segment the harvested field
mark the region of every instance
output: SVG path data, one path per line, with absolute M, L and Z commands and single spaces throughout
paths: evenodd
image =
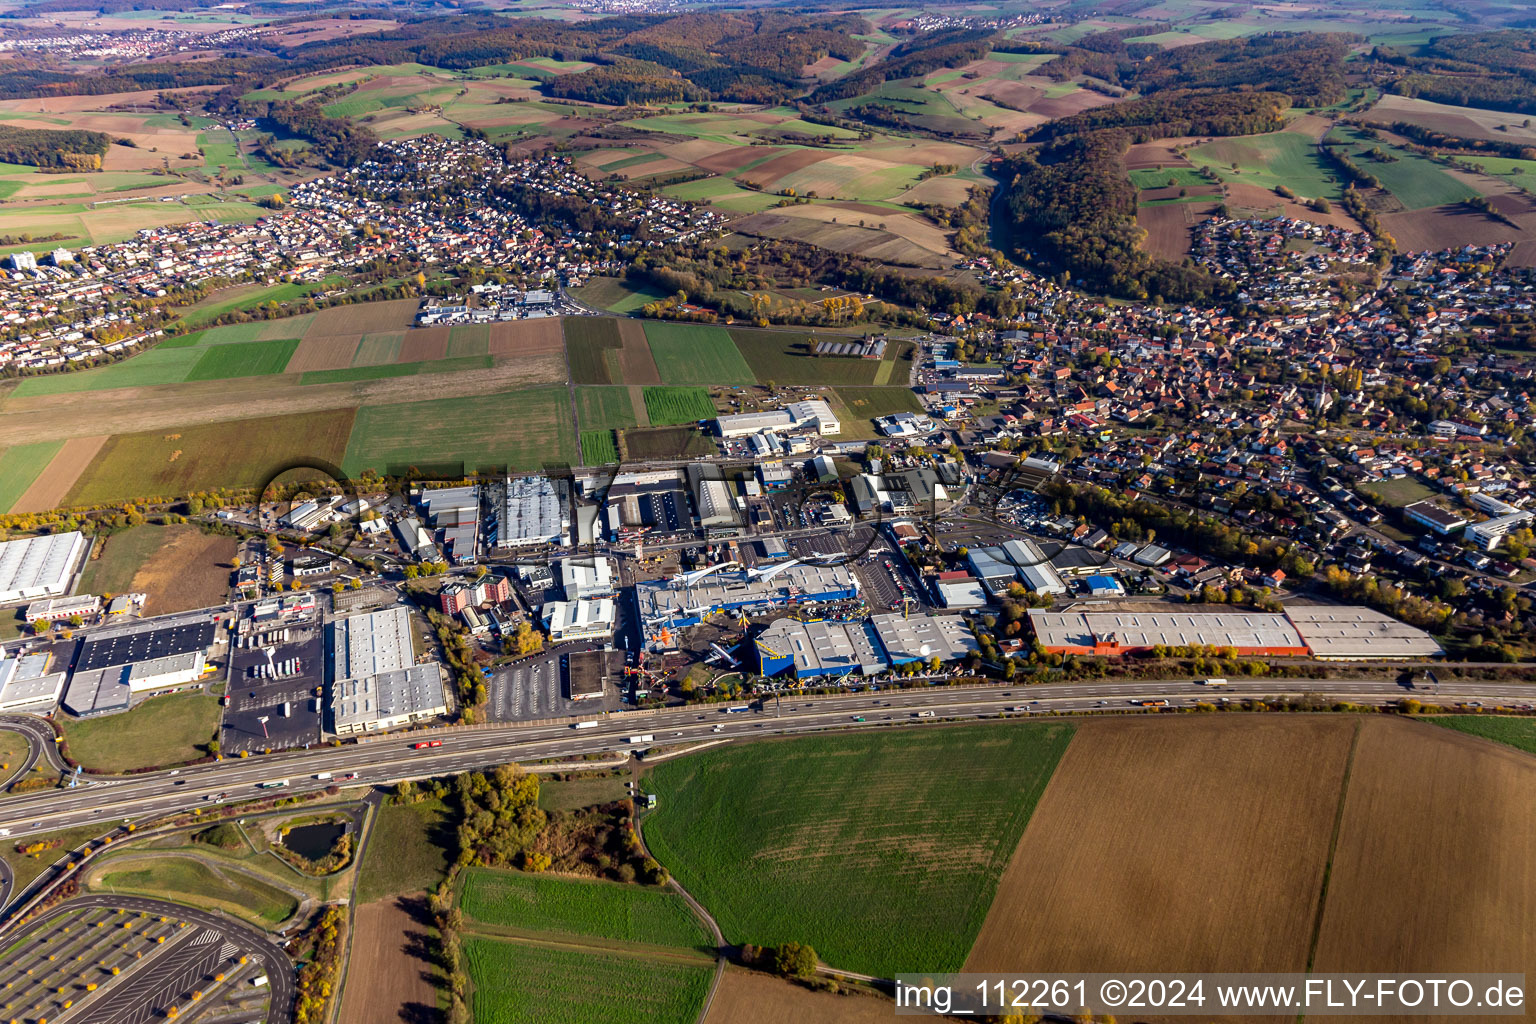
M 797 149 L 784 152 L 752 167 L 749 171 L 743 172 L 742 176 L 765 186 L 770 186 L 779 179 L 812 166 L 830 157 L 832 153 L 813 149 Z
M 85 469 L 95 458 L 108 439 L 108 435 L 97 435 L 90 437 L 73 438 L 66 441 L 31 484 L 6 511 L 17 512 L 43 512 L 61 506 L 65 497 Z
M 634 460 L 687 458 L 715 455 L 718 451 L 712 440 L 690 426 L 663 427 L 630 429 L 623 432 L 629 459 Z
M 1388 94 L 1383 96 L 1365 116 L 1370 123 L 1388 126 L 1394 121 L 1407 121 L 1431 130 L 1468 138 L 1505 142 L 1520 141 L 1536 144 L 1536 129 L 1527 125 L 1528 118 L 1522 114 L 1442 104 L 1424 100 Z
M 341 369 L 351 366 L 363 336 L 356 334 L 321 336 L 309 334 L 299 342 L 284 371 L 290 373 L 299 373 L 312 371 Z
M 1484 245 L 1502 241 L 1530 239 L 1530 229 L 1521 230 L 1460 204 L 1434 208 L 1385 214 L 1379 218 L 1383 228 L 1395 237 L 1404 251 L 1436 250 L 1451 246 Z M 1516 216 L 1517 223 L 1529 219 L 1536 224 L 1536 217 Z
M 816 992 L 790 981 L 755 971 L 728 968 L 716 991 L 704 1024 L 759 1024 L 764 1021 L 772 1021 L 776 1024 L 889 1024 L 895 1013 L 894 1004 L 883 997 L 861 993 L 852 995 Z
M 886 263 L 943 270 L 948 264 L 944 257 L 890 232 L 860 227 L 855 224 L 829 224 L 803 217 L 786 215 L 778 212 L 765 212 L 749 216 L 732 224 L 733 229 L 742 234 L 773 239 L 799 241 L 837 252 L 857 254 Z
M 403 341 L 403 332 L 381 332 L 362 336 L 352 361 L 352 366 L 375 366 L 395 363 L 399 357 Z
M 1536 799 L 1536 761 L 1526 754 L 1422 723 L 1385 718 L 1365 720 L 1351 772 L 1315 957 L 1315 971 L 1417 971 L 1434 964 L 1457 964 L 1457 971 L 1531 971 L 1536 968 L 1536 819 L 1529 811 Z
M 489 329 L 488 353 L 494 356 L 521 356 L 559 354 L 563 356 L 564 344 L 561 323 L 558 318 L 549 317 L 494 324 Z
M 661 383 L 661 379 L 647 339 L 644 324 L 634 320 L 620 320 L 617 324 L 621 346 L 618 354 L 619 366 L 624 383 L 634 385 Z
M 617 352 L 621 342 L 616 320 L 604 317 L 590 318 L 568 318 L 562 327 L 572 380 L 578 384 L 602 385 L 623 383 L 619 369 Z
M 355 910 L 352 951 L 341 999 L 340 1021 L 375 1024 L 436 1018 L 439 995 L 434 984 L 438 971 L 431 957 L 431 928 L 423 922 L 426 900 L 420 896 L 403 896 L 360 905 Z
M 439 360 L 447 357 L 449 345 L 450 327 L 430 327 L 405 331 L 398 358 L 402 362 L 423 362 Z
M 183 428 L 174 432 L 152 431 L 111 436 L 68 493 L 62 504 L 83 505 L 107 503 L 131 498 L 174 497 L 220 487 L 250 487 L 260 485 L 269 473 L 301 454 L 339 462 L 352 427 L 353 409 L 335 409 L 324 413 L 265 417 Z
M 208 607 L 222 603 L 227 599 L 237 541 L 233 537 L 205 534 L 196 527 L 184 525 L 162 526 L 144 525 L 100 539 L 92 549 L 81 576 L 81 591 L 98 594 L 145 593 L 147 613 L 157 615 Z
M 410 328 L 421 302 L 417 299 L 393 300 L 351 304 L 331 307 L 316 313 L 309 332 L 319 335 L 354 333 L 365 334 Z
M 754 161 L 760 161 L 759 166 L 772 160 L 786 151 L 770 147 L 733 146 L 729 148 L 693 161 L 696 166 L 714 173 L 729 174 Z
M 809 205 L 786 207 L 774 212 L 785 217 L 800 218 L 819 222 L 872 228 L 887 232 L 943 257 L 958 256 L 951 248 L 948 232 L 924 217 L 860 203 L 817 203 Z M 933 178 L 919 186 L 965 185 L 960 202 L 968 195 L 970 184 L 957 179 Z
M 1136 223 L 1148 233 L 1141 247 L 1153 256 L 1176 262 L 1188 255 L 1195 226 L 1212 214 L 1219 200 L 1215 198 L 1208 201 L 1137 207 Z
M 448 356 L 451 358 L 476 355 L 484 355 L 488 353 L 490 324 L 470 324 L 450 327 L 449 335 Z
M 1356 720 L 1335 717 L 1233 718 L 1111 719 L 1081 724 L 1015 851 L 966 964 L 967 971 L 1304 971 Z
M 27 492 L 62 448 L 64 442 L 55 440 L 19 445 L 0 450 L 0 511 L 8 511 Z
M 1338 203 L 1327 213 L 1318 212 L 1303 202 L 1283 199 L 1271 189 L 1253 185 L 1233 182 L 1227 184 L 1228 206 L 1236 216 L 1249 216 L 1268 217 L 1280 215 L 1321 225 L 1338 227 L 1355 231 L 1363 229 Z

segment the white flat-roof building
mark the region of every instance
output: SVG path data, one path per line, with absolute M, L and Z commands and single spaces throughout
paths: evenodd
M 28 604 L 24 612 L 24 620 L 30 624 L 42 621 L 57 622 L 69 619 L 72 615 L 92 616 L 99 612 L 101 607 L 100 598 L 94 595 L 77 595 L 68 597 L 52 598 Z
M 615 629 L 616 609 L 614 601 L 610 598 L 596 598 L 571 601 L 557 601 L 547 602 L 542 609 L 544 623 L 552 642 L 582 639 L 595 639 L 611 637 Z
M 1355 606 L 1298 606 L 1286 605 L 1286 614 L 1316 658 L 1336 660 L 1376 660 L 1442 657 L 1443 650 L 1430 634 L 1372 609 Z
M 545 476 L 508 478 L 504 498 L 494 533 L 494 546 L 506 548 L 562 543 L 570 529 L 568 508 L 555 482 Z
M 893 666 L 936 657 L 945 662 L 963 658 L 979 650 L 979 645 L 963 617 L 958 615 L 925 616 L 917 615 L 906 617 L 899 613 L 887 613 L 874 616 L 870 619 L 885 654 Z
M 398 605 L 375 612 L 339 619 L 330 624 L 332 675 L 331 707 L 334 731 L 338 734 L 388 730 L 415 721 L 446 715 L 448 700 L 437 663 L 414 664 L 409 610 Z
M 568 558 L 559 562 L 559 579 L 566 601 L 576 601 L 586 598 L 608 596 L 614 593 L 614 569 L 612 560 L 604 556 L 596 556 L 589 558 Z
M 1498 517 L 1469 525 L 1465 532 L 1468 539 L 1485 551 L 1490 551 L 1498 547 L 1508 533 L 1524 526 L 1532 521 L 1533 513 L 1523 510 L 1517 510 Z
M 62 693 L 66 672 L 47 672 L 51 656 L 45 653 L 0 659 L 0 712 L 13 713 L 19 712 L 48 713 L 56 707 Z
M 79 531 L 63 533 L 14 540 L 0 543 L 0 604 L 58 596 L 67 592 L 72 576 L 86 549 L 88 543 Z
M 716 426 L 722 437 L 743 437 L 767 430 L 813 430 L 822 435 L 833 435 L 841 432 L 841 424 L 827 402 L 821 399 L 811 399 L 788 404 L 780 410 L 725 415 L 716 418 Z
M 185 685 L 201 678 L 206 668 L 205 654 L 200 650 L 169 655 L 137 662 L 128 667 L 127 678 L 130 692 L 135 694 Z

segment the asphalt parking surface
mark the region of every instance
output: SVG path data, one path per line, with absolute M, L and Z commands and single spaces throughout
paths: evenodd
M 485 709 L 488 721 L 505 722 L 524 721 L 563 716 L 588 714 L 617 709 L 620 705 L 615 680 L 609 680 L 609 694 L 601 700 L 572 701 L 566 697 L 566 682 L 560 653 L 555 653 L 501 669 L 487 680 L 488 701 Z
M 320 741 L 324 701 L 315 692 L 324 682 L 324 643 L 318 626 L 292 632 L 293 639 L 272 649 L 274 663 L 297 659 L 298 673 L 281 678 L 259 678 L 252 675 L 252 668 L 268 664 L 263 648 L 232 650 L 229 692 L 232 698 L 223 713 L 220 747 L 225 755 L 237 754 L 243 750 L 283 749 L 316 744 Z M 287 704 L 289 713 L 284 716 L 283 705 Z

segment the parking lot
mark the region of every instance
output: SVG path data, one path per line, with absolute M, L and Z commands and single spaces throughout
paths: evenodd
M 507 722 L 599 713 L 620 707 L 617 683 L 611 680 L 604 698 L 575 701 L 568 699 L 561 652 L 552 652 L 543 656 L 501 669 L 487 680 L 488 700 L 485 711 L 489 721 Z
M 228 757 L 244 750 L 283 749 L 317 744 L 321 737 L 323 700 L 317 692 L 324 683 L 324 644 L 318 625 L 291 629 L 289 640 L 269 648 L 236 649 L 232 653 L 229 689 L 230 699 L 222 717 L 221 750 Z M 275 664 L 296 660 L 296 673 L 276 678 L 255 675 L 255 671 L 268 665 L 268 649 Z

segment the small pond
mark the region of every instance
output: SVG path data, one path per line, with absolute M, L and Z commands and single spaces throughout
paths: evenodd
M 282 843 L 286 848 L 310 860 L 321 861 L 329 854 L 337 839 L 345 833 L 346 825 L 341 822 L 334 822 L 300 826 L 291 829 L 283 836 Z

